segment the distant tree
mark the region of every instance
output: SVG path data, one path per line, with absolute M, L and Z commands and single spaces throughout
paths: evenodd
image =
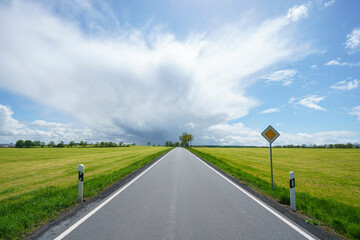
M 181 141 L 180 145 L 183 147 L 189 147 L 189 143 L 192 143 L 190 142 L 194 139 L 193 138 L 192 134 L 189 134 L 185 132 L 183 132 L 183 133 L 180 137 L 179 135 L 179 140 Z
M 148 147 L 151 143 L 149 142 L 147 143 Z
M 194 139 L 192 134 L 188 134 L 188 138 L 187 138 L 189 142 L 190 148 L 191 146 L 191 144 L 193 140 Z
M 24 146 L 24 141 L 22 140 L 18 140 L 15 145 L 16 148 L 23 148 Z
M 347 143 L 346 146 L 346 148 L 353 148 L 355 146 L 353 144 L 349 143 Z
M 38 140 L 36 140 L 32 142 L 32 146 L 41 146 L 41 142 Z
M 46 145 L 45 142 L 41 142 L 41 148 L 42 148 Z
M 88 145 L 86 141 L 84 143 L 83 141 L 83 146 L 84 148 Z
M 72 147 L 76 145 L 74 141 L 70 141 L 69 144 L 70 147 Z
M 48 144 L 48 147 L 52 147 L 56 145 L 55 144 L 54 141 L 50 141 Z
M 26 140 L 24 143 L 25 148 L 30 148 L 32 144 L 32 141 L 30 140 Z
M 64 147 L 64 143 L 65 142 L 61 141 L 57 144 L 56 148 L 57 147 L 63 148 Z
M 119 143 L 119 147 L 122 147 L 123 146 L 123 142 L 121 140 Z
M 94 145 L 94 147 L 99 147 L 100 146 L 99 142 L 96 142 Z
M 177 147 L 181 146 L 179 145 L 181 144 L 177 141 L 178 142 L 175 142 L 174 146 Z
M 158 147 L 160 147 L 160 144 L 158 144 Z
M 152 145 L 155 147 L 155 144 Z
M 136 146 L 136 143 L 135 142 L 131 145 Z

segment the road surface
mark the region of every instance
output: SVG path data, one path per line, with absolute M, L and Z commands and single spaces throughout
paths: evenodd
M 205 163 L 183 148 L 176 148 L 171 151 L 129 185 L 125 186 L 104 203 L 77 223 L 60 235 L 58 239 L 164 239 L 277 239 L 310 239 L 314 236 L 280 216 L 270 208 L 261 204 L 250 197 L 229 181 L 213 170 Z

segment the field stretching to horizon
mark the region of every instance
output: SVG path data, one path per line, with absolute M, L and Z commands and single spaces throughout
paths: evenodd
M 77 164 L 84 164 L 85 168 L 84 179 L 84 198 L 86 199 L 99 193 L 108 186 L 146 164 L 169 149 L 164 147 L 130 146 L 132 147 L 100 148 L 25 148 L 20 149 L 14 148 L 0 148 L 0 239 L 14 239 L 21 238 L 34 229 L 42 222 L 55 218 L 60 211 L 71 207 L 77 203 L 77 185 L 78 179 Z
M 274 191 L 271 190 L 270 156 L 269 148 L 205 148 L 193 148 L 193 152 L 229 174 L 239 179 L 260 192 L 273 198 L 283 204 L 289 204 L 289 172 L 294 170 L 295 176 L 297 209 L 314 219 L 308 221 L 320 225 L 324 223 L 330 226 L 338 232 L 354 239 L 360 239 L 360 149 L 318 149 L 296 148 L 273 148 L 273 167 Z
M 289 172 L 294 170 L 296 182 L 296 192 L 307 192 L 314 196 L 328 198 L 348 204 L 360 206 L 360 149 L 320 149 L 298 148 L 273 148 L 273 172 L 274 184 L 284 187 L 289 187 Z M 271 182 L 269 148 L 197 148 L 196 150 L 209 154 L 224 161 L 230 165 L 239 168 L 243 171 L 258 177 L 266 181 Z

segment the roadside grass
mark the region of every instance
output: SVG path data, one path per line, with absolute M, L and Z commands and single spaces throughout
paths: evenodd
M 323 197 L 323 193 L 321 197 L 311 194 L 306 191 L 300 191 L 299 182 L 298 180 L 300 176 L 295 172 L 296 184 L 296 198 L 297 210 L 300 211 L 314 219 L 309 221 L 316 223 L 321 222 L 328 225 L 334 229 L 339 233 L 354 239 L 360 239 L 360 207 L 354 204 L 349 204 L 342 202 L 345 199 L 335 199 L 328 197 Z M 242 167 L 233 163 L 226 158 L 218 157 L 224 154 L 227 149 L 221 149 L 199 148 L 195 149 L 189 149 L 194 153 L 223 170 L 223 171 L 240 180 L 245 184 L 255 189 L 263 194 L 273 198 L 282 204 L 290 205 L 288 172 L 287 173 L 287 179 L 285 182 L 285 186 L 280 185 L 277 180 L 274 183 L 274 191 L 272 191 L 270 177 L 264 178 L 261 170 L 251 170 L 251 173 L 248 172 L 252 167 L 251 161 L 246 163 L 246 167 Z M 228 154 L 234 156 L 227 158 L 237 158 L 236 161 L 240 162 L 247 157 L 240 154 L 239 150 L 234 150 L 239 152 L 236 157 L 234 154 Z M 268 163 L 266 174 L 270 175 L 270 167 Z M 359 201 L 358 195 L 353 195 L 355 202 Z M 255 148 L 254 154 L 259 156 Z M 326 187 L 323 191 L 328 191 Z M 276 159 L 280 156 L 276 155 Z M 337 172 L 341 172 L 340 168 Z
M 43 168 L 46 174 L 46 169 L 55 174 L 62 172 L 59 176 L 60 180 L 54 180 L 51 174 L 47 174 L 52 184 L 49 185 L 44 181 L 33 180 L 35 186 L 28 191 L 21 191 L 13 190 L 13 187 L 5 189 L 2 186 L 0 205 L 0 239 L 17 239 L 22 238 L 45 222 L 56 218 L 62 210 L 69 209 L 77 204 L 77 178 L 76 163 L 82 163 L 73 160 L 64 165 L 68 166 L 61 171 L 52 168 L 50 164 L 46 164 L 49 168 Z M 83 152 L 76 155 L 80 158 L 83 154 L 90 158 L 85 165 L 84 190 L 84 198 L 88 198 L 96 195 L 115 182 L 123 178 L 151 161 L 162 154 L 168 151 L 168 149 L 157 147 L 137 147 L 127 148 L 125 152 L 115 148 L 101 149 L 98 153 L 92 152 L 88 155 L 86 152 L 93 149 L 82 149 Z M 54 153 L 53 159 L 46 160 L 46 153 L 42 160 L 49 163 L 58 161 L 63 163 L 62 159 L 70 157 L 71 153 L 65 153 L 67 149 L 63 149 L 65 152 Z M 19 164 L 20 171 L 33 175 L 28 181 L 38 176 L 28 171 Z M 112 171 L 104 163 L 104 170 L 97 166 L 103 161 L 112 166 Z M 109 155 L 120 155 L 121 153 L 125 156 L 114 156 L 111 162 Z M 92 170 L 86 167 L 87 165 L 94 166 Z M 17 158 L 21 159 L 24 154 L 20 154 Z M 25 187 L 32 186 L 24 182 Z M 14 194 L 5 197 L 9 192 Z M 37 173 L 36 167 L 33 167 L 35 173 Z M 40 161 L 33 161 L 34 165 Z M 27 160 L 32 161 L 32 157 Z M 94 155 L 92 159 L 90 155 Z M 27 150 L 32 152 L 32 149 Z M 97 155 L 100 154 L 103 158 Z M 3 155 L 0 159 L 3 160 Z

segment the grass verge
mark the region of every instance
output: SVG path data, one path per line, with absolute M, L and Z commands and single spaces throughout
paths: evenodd
M 337 232 L 353 239 L 360 239 L 360 208 L 358 207 L 352 206 L 329 199 L 325 198 L 318 198 L 306 193 L 301 192 L 296 194 L 296 198 L 297 210 L 307 215 L 316 220 L 326 224 L 333 228 Z M 227 173 L 243 182 L 245 184 L 257 190 L 262 194 L 269 196 L 278 201 L 279 203 L 288 205 L 290 204 L 289 189 L 274 184 L 274 192 L 271 188 L 271 183 L 245 172 L 238 168 L 236 168 L 217 158 L 210 155 L 194 149 L 189 149 L 189 150 L 217 167 Z
M 0 202 L 0 239 L 17 239 L 22 238 L 38 227 L 40 223 L 55 219 L 59 214 L 61 210 L 69 209 L 77 203 L 77 185 L 65 187 L 54 187 L 54 186 L 42 188 L 14 197 L 6 199 Z M 146 157 L 114 172 L 98 176 L 94 176 L 85 180 L 84 185 L 84 197 L 88 198 L 96 195 L 113 183 L 121 179 L 150 162 L 157 157 L 168 151 L 169 150 L 165 150 Z

